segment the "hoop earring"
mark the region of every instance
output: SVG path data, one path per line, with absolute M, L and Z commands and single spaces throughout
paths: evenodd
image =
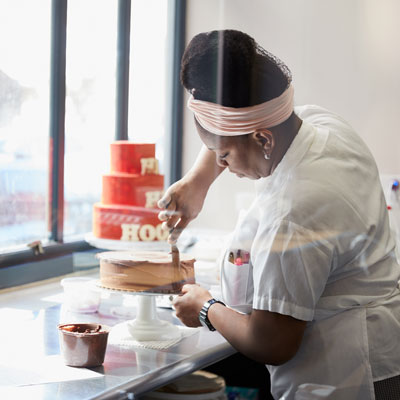
M 264 157 L 267 161 L 268 160 L 271 158 L 271 155 L 267 153 L 264 153 Z

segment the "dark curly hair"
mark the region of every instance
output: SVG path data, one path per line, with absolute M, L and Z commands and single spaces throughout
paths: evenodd
M 258 104 L 279 96 L 286 88 L 292 79 L 289 69 L 276 57 L 266 51 L 258 45 L 254 39 L 245 33 L 235 30 L 215 30 L 198 34 L 191 40 L 184 52 L 181 63 L 181 81 L 183 85 L 196 99 L 220 104 L 229 107 L 244 107 Z

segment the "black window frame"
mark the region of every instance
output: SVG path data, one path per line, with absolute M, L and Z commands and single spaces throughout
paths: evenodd
M 65 79 L 67 18 L 68 0 L 51 0 L 51 56 L 50 79 L 50 111 L 49 126 L 51 146 L 50 163 L 52 167 L 49 174 L 50 184 L 50 231 L 49 244 L 43 244 L 43 251 L 38 251 L 37 246 L 24 250 L 0 253 L 0 289 L 11 287 L 58 276 L 73 272 L 73 252 L 94 251 L 93 247 L 84 240 L 64 243 L 63 230 L 64 204 L 64 158 L 65 126 Z M 170 104 L 167 111 L 166 170 L 165 182 L 167 186 L 179 179 L 182 175 L 183 93 L 179 77 L 180 64 L 185 42 L 186 12 L 186 0 L 168 0 L 168 64 L 167 79 L 170 83 L 167 92 L 166 104 Z M 131 0 L 118 0 L 118 16 L 116 94 L 116 117 L 115 140 L 127 140 L 128 111 L 130 20 Z

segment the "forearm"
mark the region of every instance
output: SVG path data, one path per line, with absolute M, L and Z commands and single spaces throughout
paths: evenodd
M 265 354 L 265 348 L 261 349 L 261 343 L 258 343 L 252 340 L 252 334 L 249 328 L 250 316 L 251 315 L 241 314 L 220 304 L 216 303 L 209 309 L 208 316 L 209 320 L 219 333 L 239 352 L 254 360 L 266 363 L 265 357 L 261 357 L 261 352 Z
M 237 350 L 248 357 L 262 363 L 274 365 L 280 365 L 291 359 L 296 353 L 300 345 L 307 322 L 289 316 L 262 310 L 252 310 L 251 314 L 242 314 L 220 303 L 213 303 L 208 310 L 208 318 L 217 331 Z M 199 313 L 206 301 L 210 300 L 212 296 L 210 292 L 198 285 L 183 285 L 182 295 L 175 298 L 174 303 L 177 317 L 187 326 L 195 327 L 200 325 Z
M 274 313 L 264 312 L 262 324 L 254 312 L 248 315 L 239 313 L 218 303 L 211 306 L 208 315 L 209 319 L 218 332 L 223 335 L 228 342 L 237 350 L 248 357 L 259 362 L 272 365 L 280 365 L 292 358 L 298 350 L 305 325 L 302 320 L 299 325 L 293 318 Z M 267 314 L 267 321 L 264 319 Z M 292 325 L 292 321 L 296 322 Z
M 217 165 L 214 152 L 208 149 L 203 145 L 195 162 L 191 168 L 186 175 L 192 179 L 198 182 L 199 185 L 207 190 L 219 175 L 222 173 L 225 168 Z
M 163 229 L 169 231 L 168 241 L 172 243 L 176 242 L 183 229 L 195 218 L 201 210 L 209 188 L 214 181 L 224 169 L 218 166 L 213 152 L 203 146 L 193 167 L 186 173 L 184 177 L 171 185 L 166 191 L 163 196 L 158 202 L 158 206 L 164 210 L 159 213 L 159 218 L 163 223 Z

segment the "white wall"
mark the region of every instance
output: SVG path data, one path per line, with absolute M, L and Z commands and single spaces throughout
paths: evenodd
M 397 20 L 400 13 L 400 2 L 395 0 L 198 0 L 188 0 L 187 15 L 187 42 L 198 32 L 229 28 L 242 30 L 255 38 L 258 43 L 284 61 L 292 71 L 296 104 L 317 104 L 341 114 L 361 135 L 373 153 L 382 174 L 396 174 L 400 172 L 400 136 L 398 132 L 397 118 L 400 108 L 400 44 L 400 25 Z M 231 229 L 235 218 L 235 193 L 252 190 L 252 182 L 240 180 L 226 171 L 210 191 L 202 213 L 191 226 L 202 226 Z M 194 127 L 192 114 L 186 110 L 184 125 L 184 170 L 189 169 L 201 145 Z

